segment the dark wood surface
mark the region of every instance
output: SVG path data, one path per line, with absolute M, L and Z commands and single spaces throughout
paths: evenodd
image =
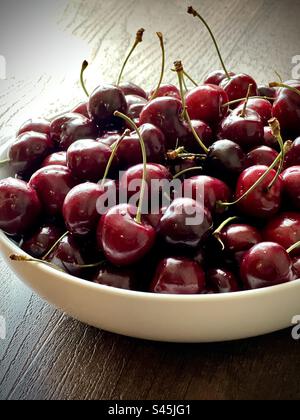
M 198 345 L 178 345 L 147 342 L 118 336 L 82 325 L 55 310 L 22 285 L 4 264 L 0 261 L 0 315 L 7 319 L 7 339 L 0 342 L 0 399 L 258 399 L 300 399 L 300 370 L 299 343 L 292 340 L 290 330 L 267 336 L 233 343 Z M 19 124 L 31 116 L 52 115 L 67 109 L 84 98 L 77 81 L 78 69 L 84 57 L 93 63 L 87 72 L 88 86 L 91 90 L 100 80 L 115 80 L 122 59 L 136 30 L 143 25 L 147 30 L 145 40 L 127 71 L 126 78 L 151 88 L 158 79 L 160 52 L 154 33 L 159 30 L 165 32 L 169 69 L 175 59 L 182 59 L 190 73 L 199 81 L 207 71 L 220 66 L 207 34 L 200 25 L 184 12 L 189 2 L 182 0 L 109 0 L 69 0 L 39 1 L 22 0 L 0 3 L 0 53 L 7 59 L 7 81 L 0 80 L 0 143 L 11 139 Z M 252 73 L 259 82 L 274 80 L 276 69 L 286 80 L 292 77 L 292 57 L 300 54 L 300 0 L 294 0 L 202 0 L 195 0 L 193 5 L 202 11 L 211 23 L 221 44 L 227 64 L 234 70 Z M 176 82 L 170 71 L 165 79 Z

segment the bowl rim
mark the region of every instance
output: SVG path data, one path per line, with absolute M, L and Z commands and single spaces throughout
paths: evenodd
M 60 280 L 71 284 L 75 284 L 80 287 L 101 292 L 108 295 L 114 295 L 115 297 L 137 298 L 143 298 L 144 300 L 151 301 L 173 302 L 182 303 L 192 302 L 196 303 L 207 302 L 214 302 L 235 301 L 240 299 L 247 300 L 259 296 L 263 297 L 277 292 L 278 293 L 300 286 L 300 278 L 293 281 L 260 289 L 237 291 L 239 292 L 212 294 L 178 295 L 168 294 L 159 294 L 155 293 L 120 289 L 110 286 L 102 285 L 76 277 L 68 273 L 56 269 L 39 262 L 27 262 L 35 266 L 43 274 L 56 275 Z M 4 231 L 0 230 L 0 249 L 3 245 L 10 250 L 11 254 L 15 254 L 30 257 L 30 255 L 26 253 L 5 234 Z M 6 152 L 9 146 L 14 140 L 10 140 L 0 146 L 0 158 Z M 21 264 L 19 261 L 15 264 Z

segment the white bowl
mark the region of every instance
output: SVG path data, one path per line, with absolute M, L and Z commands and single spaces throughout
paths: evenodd
M 172 342 L 212 342 L 233 340 L 251 337 L 273 332 L 289 327 L 294 316 L 300 314 L 300 280 L 269 288 L 230 294 L 181 296 L 165 295 L 159 295 L 121 290 L 91 283 L 71 276 L 39 263 L 27 263 L 13 262 L 8 258 L 12 254 L 25 254 L 0 231 L 0 250 L 9 266 L 22 281 L 48 302 L 75 318 L 89 325 L 112 332 L 128 336 L 145 339 Z M 9 168 L 3 166 L 0 170 L 0 179 L 9 176 Z M 8 145 L 0 149 L 0 159 L 6 157 Z

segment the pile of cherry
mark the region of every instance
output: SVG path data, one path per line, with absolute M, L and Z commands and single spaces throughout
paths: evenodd
M 3 165 L 9 165 L 16 177 L 0 180 L 0 228 L 15 241 L 29 256 L 10 256 L 14 260 L 28 264 L 41 261 L 83 279 L 118 288 L 158 293 L 185 294 L 225 293 L 271 286 L 292 281 L 300 277 L 300 81 L 276 82 L 260 87 L 250 75 L 228 72 L 221 58 L 223 70 L 211 73 L 199 86 L 185 71 L 181 62 L 174 63 L 180 85 L 162 84 L 162 77 L 157 88 L 148 93 L 134 83 L 121 83 L 121 75 L 117 84 L 103 84 L 95 89 L 86 102 L 51 121 L 44 119 L 30 120 L 21 127 Z M 170 180 L 179 178 L 183 189 L 188 185 L 195 194 L 191 197 L 175 198 L 167 208 L 163 207 L 158 214 L 141 214 L 143 200 L 152 201 L 143 191 L 143 186 L 154 180 Z M 97 209 L 97 201 L 110 189 L 127 192 L 130 198 L 133 194 L 127 187 L 133 181 L 139 182 L 136 192 L 141 196 L 136 206 L 120 201 L 101 216 Z M 193 210 L 204 215 L 202 222 L 196 225 L 186 223 Z M 163 56 L 162 75 L 165 61 L 163 39 L 159 32 Z M 206 23 L 194 9 L 189 8 L 189 13 Z M 134 47 L 141 42 L 143 31 L 139 30 Z M 186 83 L 193 83 L 193 87 L 186 90 Z M 204 196 L 196 196 L 203 187 Z M 124 172 L 119 181 L 119 171 Z M 86 67 L 85 61 L 80 80 Z

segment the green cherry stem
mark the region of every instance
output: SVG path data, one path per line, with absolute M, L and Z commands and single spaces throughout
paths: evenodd
M 275 82 L 271 82 L 270 84 L 269 82 L 269 87 L 279 87 L 288 89 L 299 95 L 300 95 L 300 90 L 292 86 L 287 85 L 287 84 Z
M 54 244 L 49 250 L 43 257 L 42 260 L 45 261 L 56 248 L 60 243 L 69 233 L 68 231 L 64 233 Z
M 143 161 L 143 172 L 141 188 L 140 193 L 140 197 L 136 216 L 135 221 L 140 224 L 142 223 L 142 211 L 145 193 L 146 187 L 147 165 L 147 154 L 144 140 L 143 139 L 139 129 L 135 123 L 127 116 L 117 111 L 114 114 L 115 116 L 123 119 L 128 125 L 132 127 L 132 128 L 137 134 L 139 138 L 141 149 Z
M 189 7 L 188 8 L 188 14 L 190 14 L 194 16 L 194 17 L 198 17 L 205 26 L 207 29 L 212 39 L 217 51 L 221 64 L 226 75 L 228 79 L 231 79 L 230 75 L 226 67 L 221 54 L 218 44 L 214 35 L 210 27 L 204 18 L 191 6 Z
M 249 84 L 247 93 L 245 102 L 243 108 L 243 109 L 240 115 L 243 119 L 244 117 L 245 119 L 247 108 L 248 103 L 251 91 L 251 90 L 253 86 L 252 84 Z
M 177 61 L 174 63 L 176 72 L 177 72 L 180 89 L 181 99 L 182 99 L 183 113 L 183 117 L 187 122 L 196 140 L 199 144 L 203 151 L 207 154 L 209 150 L 204 144 L 202 140 L 200 139 L 193 126 L 188 112 L 187 110 L 186 101 L 184 90 L 183 86 L 184 72 L 183 66 L 181 61 Z
M 84 80 L 84 73 L 88 66 L 89 65 L 87 61 L 85 60 L 82 64 L 82 66 L 80 74 L 80 82 L 83 90 L 87 97 L 89 97 L 89 93 L 86 88 L 86 86 Z
M 174 180 L 180 178 L 181 176 L 186 174 L 187 173 L 192 172 L 198 170 L 203 170 L 203 167 L 192 167 L 194 168 L 189 168 L 177 173 L 173 178 Z
M 296 243 L 286 250 L 287 253 L 290 254 L 296 249 L 300 247 L 300 241 Z
M 196 87 L 198 87 L 199 86 L 197 82 L 184 70 L 183 73 L 186 78 L 190 81 L 191 81 L 192 84 Z
M 278 80 L 281 82 L 279 83 L 283 83 L 283 79 L 281 75 L 278 71 L 274 70 L 276 71 L 274 72 L 278 78 Z
M 161 32 L 157 32 L 157 35 L 159 39 L 161 48 L 162 56 L 161 72 L 159 81 L 156 89 L 151 97 L 150 101 L 156 98 L 160 88 L 163 81 L 165 70 L 165 66 L 166 58 L 164 42 L 163 34 Z
M 238 217 L 236 216 L 226 219 L 213 233 L 212 236 L 213 236 L 218 240 L 222 247 L 222 250 L 226 249 L 225 248 L 225 246 L 220 237 L 220 235 L 223 229 L 229 224 L 234 221 L 238 219 Z
M 272 118 L 272 119 L 268 121 L 270 127 L 272 131 L 273 136 L 275 137 L 280 147 L 281 154 L 282 158 L 278 167 L 277 170 L 276 174 L 274 178 L 271 182 L 268 187 L 268 189 L 271 189 L 277 180 L 283 169 L 284 160 L 285 152 L 285 148 L 283 140 L 281 134 L 280 125 L 279 121 L 275 118 Z
M 126 66 L 129 60 L 136 48 L 143 40 L 143 35 L 145 31 L 146 30 L 142 28 L 137 31 L 137 32 L 135 41 L 123 64 L 118 78 L 117 85 L 118 86 L 120 85 L 123 74 Z
M 231 105 L 238 104 L 236 103 L 241 103 L 247 99 L 246 96 L 245 98 L 237 99 L 226 103 L 221 106 L 223 107 L 227 107 Z M 264 96 L 249 96 L 248 100 L 249 99 L 266 99 L 264 100 L 274 101 L 275 99 L 275 98 Z

